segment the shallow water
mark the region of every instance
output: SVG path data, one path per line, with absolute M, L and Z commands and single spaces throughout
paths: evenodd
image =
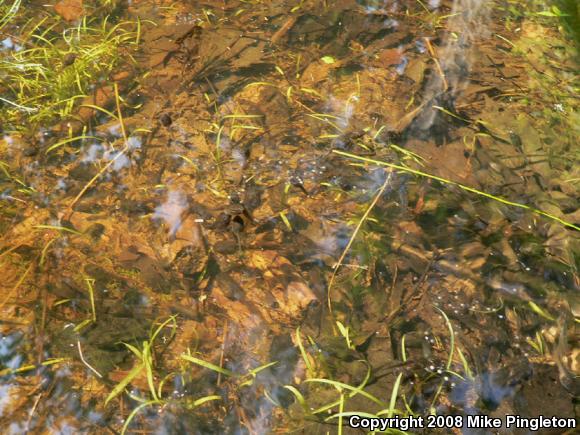
M 0 245 L 0 423 L 4 433 L 302 433 L 352 432 L 340 411 L 390 415 L 506 415 L 576 417 L 578 410 L 579 195 L 577 66 L 573 46 L 557 28 L 558 18 L 539 14 L 547 7 L 543 2 L 477 1 L 244 1 L 168 2 L 148 0 L 83 11 L 99 23 L 110 13 L 111 24 L 125 20 L 140 28 L 113 48 L 121 54 L 102 80 L 81 87 L 86 95 L 70 117 L 50 123 L 34 100 L 16 99 L 12 86 L 0 85 L 1 96 L 15 104 L 2 105 Z M 18 23 L 55 13 L 35 3 L 1 31 L 0 41 L 18 40 Z M 81 69 L 88 54 L 78 41 L 69 47 L 76 57 L 55 61 L 54 70 Z M 0 57 L 14 59 L 15 44 L 3 41 Z M 46 34 L 56 40 L 71 19 Z M 453 433 L 493 433 L 458 426 Z M 408 433 L 449 432 L 425 429 Z

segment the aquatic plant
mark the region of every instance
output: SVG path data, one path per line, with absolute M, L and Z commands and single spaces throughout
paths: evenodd
M 12 130 L 33 129 L 37 126 L 46 126 L 74 115 L 81 101 L 93 93 L 98 86 L 106 85 L 111 75 L 118 67 L 132 63 L 132 53 L 139 43 L 142 24 L 138 21 L 122 21 L 115 23 L 108 17 L 83 17 L 77 25 L 65 24 L 55 13 L 38 15 L 38 11 L 18 9 L 18 1 L 11 8 L 5 11 L 0 22 L 7 37 L 8 48 L 0 51 L 0 99 L 4 107 L 0 114 L 0 120 L 5 131 Z

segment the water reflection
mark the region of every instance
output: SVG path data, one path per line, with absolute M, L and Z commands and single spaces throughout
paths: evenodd
M 169 190 L 168 192 L 166 201 L 160 205 L 156 207 L 152 218 L 157 220 L 162 219 L 168 226 L 169 237 L 174 237 L 181 225 L 183 212 L 187 209 L 188 204 L 185 196 L 181 191 Z

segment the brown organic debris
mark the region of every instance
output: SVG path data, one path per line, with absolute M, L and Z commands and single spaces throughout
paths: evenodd
M 55 12 L 61 16 L 65 21 L 72 22 L 79 20 L 84 14 L 83 0 L 62 0 L 54 6 Z

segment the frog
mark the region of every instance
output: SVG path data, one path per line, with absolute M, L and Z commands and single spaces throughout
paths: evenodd
M 247 185 L 239 191 L 233 191 L 229 196 L 228 204 L 221 208 L 219 214 L 214 218 L 213 222 L 207 225 L 208 228 L 228 236 L 233 235 L 238 247 L 238 252 L 242 252 L 242 235 L 249 228 L 256 223 L 252 216 L 251 211 L 259 205 L 260 201 L 260 196 L 258 191 L 252 186 Z

